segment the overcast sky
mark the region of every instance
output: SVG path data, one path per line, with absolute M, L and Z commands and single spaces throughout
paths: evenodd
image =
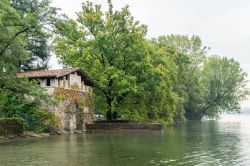
M 156 37 L 162 35 L 174 34 L 195 35 L 200 36 L 205 46 L 210 46 L 211 48 L 210 54 L 214 54 L 222 56 L 232 57 L 241 63 L 242 67 L 250 74 L 250 0 L 113 0 L 114 9 L 119 9 L 126 5 L 130 5 L 130 11 L 135 18 L 135 19 L 148 26 L 148 38 Z M 52 0 L 52 5 L 61 8 L 63 13 L 67 14 L 70 18 L 76 18 L 75 12 L 80 11 L 81 9 L 81 4 L 85 0 Z M 106 9 L 107 7 L 107 0 L 91 0 L 92 2 L 100 4 Z M 52 68 L 56 68 L 60 67 L 55 63 L 55 57 L 53 57 L 51 61 Z M 243 106 L 250 106 L 250 101 L 243 104 Z

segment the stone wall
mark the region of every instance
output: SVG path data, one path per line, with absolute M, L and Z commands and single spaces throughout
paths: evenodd
M 0 118 L 0 136 L 6 136 L 6 137 L 10 135 L 21 135 L 19 134 L 23 133 L 23 127 L 24 123 L 23 119 L 19 118 Z
M 93 115 L 92 102 L 90 101 L 92 97 L 90 93 L 86 93 L 75 90 L 64 89 L 60 88 L 56 88 L 54 94 L 55 95 L 51 98 L 56 102 L 53 104 L 49 104 L 45 103 L 41 104 L 42 109 L 47 109 L 53 111 L 60 122 L 61 130 L 73 132 L 76 130 L 85 130 L 85 124 L 92 124 L 93 122 Z

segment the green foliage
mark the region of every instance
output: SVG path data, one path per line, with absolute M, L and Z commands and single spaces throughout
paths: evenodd
M 101 12 L 101 7 L 97 5 L 95 7 L 92 3 L 88 2 L 84 4 L 83 3 L 82 12 L 78 13 L 78 19 L 75 21 L 69 19 L 58 25 L 58 35 L 56 39 L 56 52 L 63 62 L 66 64 L 83 68 L 91 77 L 96 82 L 98 93 L 106 99 L 105 103 L 110 111 L 116 109 L 119 97 L 122 101 L 125 95 L 136 91 L 136 83 L 135 70 L 144 65 L 145 57 L 145 42 L 144 38 L 146 29 L 144 26 L 134 22 L 133 18 L 129 12 L 127 7 L 123 8 L 121 12 L 113 11 L 111 2 L 109 5 L 109 11 L 105 13 Z
M 177 67 L 174 62 L 167 56 L 163 52 L 153 45 L 149 44 L 148 48 L 150 55 L 148 64 L 142 70 L 137 72 L 137 86 L 138 88 L 136 92 L 128 96 L 125 103 L 120 103 L 120 106 L 118 110 L 121 110 L 125 112 L 131 112 L 132 114 L 128 114 L 128 116 L 131 120 L 138 121 L 147 121 L 152 122 L 160 119 L 171 122 L 173 119 L 174 114 L 176 110 L 177 104 L 180 99 L 174 90 L 173 85 L 177 78 L 176 76 L 177 72 Z
M 43 21 L 40 19 L 47 20 L 47 15 L 42 16 L 41 7 L 48 5 L 48 1 L 30 1 L 28 0 L 18 1 L 0 0 L 0 34 L 1 32 L 0 39 L 0 97 L 1 95 L 0 103 L 0 113 L 6 116 L 18 116 L 25 113 L 35 107 L 35 106 L 44 94 L 39 86 L 35 85 L 37 83 L 32 83 L 25 79 L 19 79 L 16 77 L 17 71 L 19 71 L 21 66 L 25 65 L 29 58 L 35 56 L 32 52 L 32 50 L 28 49 L 29 44 L 30 40 L 37 36 L 44 36 L 46 33 L 43 32 L 42 27 L 45 26 Z M 28 100 L 27 96 L 33 96 L 32 100 Z M 44 11 L 48 11 L 47 7 Z M 53 13 L 51 10 L 51 14 Z
M 44 41 L 48 39 L 49 35 L 49 30 L 44 29 L 50 27 L 50 23 L 54 18 L 56 9 L 49 7 L 49 1 L 45 0 L 37 0 L 33 1 L 29 0 L 16 0 L 12 1 L 8 0 L 1 0 L 0 3 L 0 76 L 0 117 L 22 117 L 27 125 L 27 117 L 32 116 L 39 105 L 41 100 L 47 101 L 48 98 L 43 89 L 35 82 L 31 82 L 27 79 L 23 79 L 17 78 L 17 72 L 26 69 L 37 69 L 47 64 L 41 64 L 39 58 L 42 61 L 48 58 L 46 54 L 41 55 L 38 51 L 47 52 L 47 48 L 41 48 L 38 43 L 42 42 L 45 45 Z M 29 126 L 25 125 L 25 127 L 29 129 Z
M 250 92 L 248 88 L 247 90 L 247 85 L 248 81 L 246 81 L 247 75 L 240 66 L 240 64 L 233 59 L 229 59 L 225 57 L 212 56 L 208 58 L 204 64 L 204 67 L 202 73 L 204 77 L 205 90 L 205 94 L 204 102 L 199 112 L 201 117 L 205 115 L 208 117 L 217 117 L 222 111 L 233 112 L 240 112 L 240 101 L 245 100 Z
M 80 90 L 79 92 L 79 87 L 71 88 L 73 89 L 56 88 L 55 89 L 54 94 L 56 102 L 58 105 L 61 101 L 70 100 L 71 103 L 77 106 L 80 113 L 83 113 L 85 107 L 89 107 L 89 108 L 93 106 L 93 100 L 94 96 L 91 94 L 87 94 L 89 93 L 83 94 Z
M 48 41 L 51 36 L 54 24 L 56 28 L 55 45 L 55 52 L 65 66 L 79 67 L 85 71 L 95 83 L 96 87 L 94 91 L 95 95 L 94 107 L 97 112 L 105 115 L 107 111 L 116 111 L 123 118 L 138 122 L 148 122 L 163 121 L 169 123 L 182 119 L 201 119 L 205 117 L 211 118 L 216 117 L 223 111 L 238 111 L 240 102 L 250 93 L 246 86 L 246 75 L 237 62 L 232 59 L 222 58 L 214 56 L 208 57 L 209 48 L 203 45 L 201 39 L 197 36 L 190 36 L 175 35 L 163 36 L 149 41 L 145 38 L 147 31 L 147 27 L 134 20 L 127 6 L 118 11 L 114 10 L 111 1 L 108 1 L 108 11 L 103 11 L 100 5 L 95 5 L 90 2 L 83 3 L 81 12 L 77 13 L 78 18 L 73 20 L 66 17 L 62 20 L 56 17 L 56 9 L 49 6 L 49 0 L 0 0 L 0 7 L 0 117 L 20 117 L 24 119 L 26 129 L 41 131 L 49 131 L 57 124 L 54 116 L 50 111 L 38 109 L 40 101 L 48 99 L 41 88 L 34 82 L 30 82 L 26 79 L 20 79 L 16 77 L 18 71 L 43 69 L 47 67 L 47 62 L 49 55 Z M 91 97 L 87 101 L 80 100 L 74 95 L 60 92 L 56 98 L 58 102 L 65 99 L 65 95 L 71 96 L 73 101 L 89 105 L 93 102 Z
M 55 116 L 54 112 L 48 110 L 42 109 L 37 109 L 31 114 L 26 114 L 25 125 L 25 127 L 26 129 L 38 132 L 52 132 L 56 131 L 56 129 L 60 128 L 60 124 L 58 120 Z
M 31 124 L 29 117 L 33 116 L 35 114 L 35 110 L 39 107 L 41 101 L 45 101 L 49 102 L 48 96 L 45 94 L 44 89 L 37 85 L 32 82 L 30 82 L 26 80 L 15 79 L 14 81 L 18 81 L 12 86 L 8 86 L 5 90 L 6 95 L 5 98 L 5 103 L 2 105 L 1 114 L 2 117 L 20 117 L 24 119 L 25 121 L 25 129 L 29 129 L 30 130 L 32 129 Z M 17 85 L 18 82 L 18 87 Z
M 0 5 L 0 34 L 1 32 L 0 41 L 0 56 L 1 60 L 5 59 L 5 63 L 11 65 L 13 68 L 18 67 L 17 70 L 21 69 L 26 70 L 46 68 L 47 66 L 47 61 L 49 57 L 49 48 L 47 43 L 50 36 L 51 28 L 54 25 L 51 23 L 55 22 L 56 9 L 49 6 L 49 0 L 12 0 L 14 1 L 6 0 L 1 0 Z
M 76 21 L 68 19 L 57 25 L 57 33 L 55 50 L 57 55 L 65 65 L 81 67 L 93 79 L 96 84 L 96 104 L 95 108 L 98 110 L 110 111 L 111 112 L 115 110 L 125 117 L 129 117 L 136 121 L 140 121 L 160 118 L 168 120 L 172 118 L 178 96 L 173 92 L 172 83 L 174 77 L 176 66 L 170 58 L 162 56 L 162 52 L 158 52 L 154 45 L 150 44 L 145 38 L 146 32 L 146 26 L 141 24 L 133 19 L 127 7 L 122 8 L 121 11 L 114 11 L 111 1 L 109 1 L 109 9 L 106 13 L 101 10 L 101 6 L 93 4 L 89 2 L 84 3 L 82 7 L 82 12 L 78 12 L 78 18 Z
M 171 57 L 178 66 L 178 77 L 175 86 L 175 90 L 182 99 L 183 103 L 182 111 L 187 119 L 192 119 L 199 120 L 205 117 L 212 118 L 217 117 L 223 111 L 239 111 L 240 101 L 244 100 L 249 93 L 249 91 L 246 87 L 246 73 L 241 70 L 239 63 L 231 59 L 223 58 L 212 56 L 214 57 L 207 57 L 207 52 L 209 48 L 202 45 L 201 39 L 197 36 L 192 36 L 190 39 L 188 36 L 174 35 L 169 36 L 163 36 L 151 41 L 166 52 L 172 52 Z M 176 114 L 177 118 L 181 114 Z
M 203 95 L 202 85 L 200 81 L 200 67 L 205 59 L 206 54 L 209 48 L 203 46 L 201 40 L 198 36 L 192 36 L 190 39 L 188 36 L 174 35 L 168 36 L 162 36 L 157 39 L 152 39 L 152 43 L 156 44 L 159 48 L 166 52 L 164 56 L 169 56 L 175 63 L 178 67 L 177 78 L 175 83 L 174 88 L 180 98 L 178 101 L 178 107 L 176 108 L 175 117 L 176 120 L 183 119 L 184 114 L 190 110 L 196 110 L 198 106 L 202 101 Z
M 202 114 L 202 108 L 206 108 L 205 106 L 209 100 L 207 94 L 213 91 L 209 83 L 210 74 L 203 71 L 209 71 L 206 63 L 208 62 L 207 54 L 210 48 L 202 45 L 201 39 L 197 36 L 190 37 L 179 35 L 162 36 L 156 39 L 149 41 L 145 39 L 146 31 L 146 27 L 133 19 L 127 7 L 122 8 L 121 11 L 114 11 L 111 1 L 108 1 L 109 9 L 105 12 L 102 10 L 100 5 L 94 5 L 90 2 L 83 3 L 81 12 L 77 13 L 78 17 L 76 20 L 66 18 L 57 24 L 57 36 L 55 40 L 55 50 L 62 63 L 66 66 L 81 67 L 93 79 L 96 84 L 95 94 L 96 94 L 95 106 L 96 112 L 106 114 L 106 111 L 117 111 L 122 117 L 135 121 L 154 121 L 160 119 L 171 123 L 174 120 L 181 120 L 185 117 L 189 119 L 200 119 L 205 116 L 212 117 L 216 116 L 221 111 L 213 111 L 211 106 L 207 112 Z M 241 80 L 239 79 L 233 83 L 234 85 L 241 84 L 245 81 L 244 75 Z M 226 102 L 233 102 L 229 105 L 234 105 L 238 103 L 231 98 L 227 98 Z M 213 104 L 218 106 L 212 108 L 226 108 L 230 110 L 228 106 L 219 106 L 215 103 Z M 239 101 L 245 97 L 248 93 L 242 93 Z M 239 76 L 245 74 L 238 71 Z M 234 92 L 233 96 L 237 96 Z M 243 89 L 247 91 L 245 87 Z

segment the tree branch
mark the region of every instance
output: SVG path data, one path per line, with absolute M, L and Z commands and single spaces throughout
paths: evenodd
M 30 29 L 27 27 L 22 30 L 16 33 L 9 42 L 5 42 L 7 43 L 3 49 L 1 50 L 0 55 L 1 57 L 3 55 L 6 50 L 10 45 L 13 40 L 21 34 L 24 33 Z

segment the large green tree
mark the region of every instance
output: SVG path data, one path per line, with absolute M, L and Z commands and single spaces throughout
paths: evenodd
M 90 2 L 87 2 L 82 5 L 82 11 L 78 13 L 78 17 L 77 21 L 69 19 L 57 26 L 58 30 L 58 35 L 56 39 L 56 53 L 63 63 L 73 66 L 78 66 L 84 69 L 91 77 L 95 81 L 98 92 L 106 101 L 106 106 L 110 113 L 117 107 L 118 100 L 122 100 L 128 94 L 137 90 L 135 73 L 139 68 L 143 68 L 143 66 L 147 65 L 146 61 L 147 51 L 146 46 L 146 41 L 144 38 L 146 34 L 146 27 L 135 22 L 129 11 L 127 6 L 120 11 L 114 11 L 111 2 L 109 2 L 109 9 L 107 12 L 103 13 L 100 5 L 94 5 Z
M 238 62 L 233 59 L 229 59 L 225 57 L 211 56 L 213 57 L 208 57 L 204 64 L 204 66 L 202 70 L 202 74 L 201 78 L 204 82 L 205 88 L 204 102 L 201 106 L 199 110 L 192 112 L 196 115 L 192 116 L 200 119 L 205 116 L 209 118 L 217 117 L 222 112 L 240 112 L 240 102 L 246 99 L 249 94 L 249 90 L 247 87 L 247 75 L 240 66 Z
M 178 67 L 174 62 L 169 56 L 165 56 L 165 52 L 151 44 L 148 45 L 149 55 L 149 63 L 142 71 L 141 69 L 135 73 L 137 80 L 136 78 L 137 91 L 128 95 L 122 103 L 119 103 L 119 110 L 126 113 L 125 116 L 126 118 L 133 119 L 137 121 L 163 121 L 168 123 L 172 123 L 178 107 L 178 105 L 182 104 L 180 98 L 174 90 L 174 86 L 177 80 L 177 72 Z
M 56 9 L 49 6 L 49 0 L 12 0 L 14 1 L 6 0 L 1 0 L 0 5 L 1 9 L 0 14 L 0 57 L 9 57 L 13 59 L 10 63 L 14 63 L 16 67 L 17 65 L 19 70 L 30 70 L 47 68 L 47 63 L 50 56 L 49 53 L 48 40 L 51 34 L 53 25 L 56 19 Z M 7 63 L 10 61 L 6 61 Z
M 160 117 L 163 119 L 171 119 L 177 98 L 176 94 L 173 92 L 172 83 L 174 79 L 174 73 L 176 65 L 167 57 L 161 56 L 162 52 L 159 51 L 145 39 L 147 30 L 145 26 L 134 20 L 129 11 L 128 7 L 121 8 L 121 11 L 114 11 L 111 1 L 108 1 L 109 8 L 107 12 L 103 12 L 100 5 L 94 5 L 90 2 L 83 3 L 81 12 L 77 13 L 78 17 L 76 21 L 71 19 L 67 19 L 56 26 L 58 34 L 56 40 L 56 53 L 61 60 L 66 65 L 79 67 L 85 70 L 96 83 L 96 109 L 109 110 L 109 115 L 114 110 L 119 111 L 127 117 L 135 120 L 156 119 Z
M 178 67 L 177 80 L 174 86 L 177 93 L 182 100 L 182 102 L 176 111 L 176 119 L 182 119 L 183 115 L 188 113 L 190 111 L 198 109 L 199 105 L 203 102 L 203 96 L 204 92 L 203 87 L 204 86 L 200 80 L 201 73 L 200 69 L 205 59 L 206 54 L 209 49 L 208 47 L 202 45 L 202 41 L 198 36 L 194 36 L 190 37 L 186 35 L 185 36 L 181 35 L 169 35 L 167 36 L 162 36 L 156 39 L 152 39 L 152 42 L 165 51 L 165 56 L 169 56 L 175 62 Z
M 108 2 L 109 7 L 107 12 L 103 12 L 100 5 L 94 5 L 90 2 L 84 3 L 81 12 L 77 13 L 78 17 L 76 20 L 66 18 L 57 24 L 57 36 L 55 40 L 55 50 L 62 63 L 66 66 L 81 67 L 93 79 L 96 85 L 96 109 L 104 110 L 108 110 L 110 115 L 114 111 L 120 111 L 123 116 L 137 121 L 154 120 L 159 120 L 170 121 L 174 119 L 179 119 L 184 116 L 188 119 L 201 119 L 204 117 L 216 117 L 223 109 L 230 110 L 237 110 L 240 100 L 245 98 L 248 92 L 245 86 L 245 73 L 234 63 L 227 60 L 218 58 L 212 64 L 212 59 L 207 56 L 209 48 L 203 45 L 201 39 L 197 36 L 188 37 L 190 36 L 175 35 L 163 36 L 149 41 L 145 39 L 146 31 L 146 27 L 133 20 L 127 6 L 120 11 L 114 11 L 111 1 Z M 226 90 L 217 94 L 214 92 L 216 88 L 221 89 L 218 84 L 213 83 L 220 81 L 225 82 L 230 79 L 231 84 Z M 225 91 L 229 92 L 228 97 L 224 97 L 217 100 Z M 226 70 L 233 70 L 230 72 L 235 74 L 227 77 Z M 217 79 L 212 79 L 217 73 L 222 73 L 214 78 Z M 214 67 L 218 71 L 210 70 Z M 238 88 L 240 84 L 242 89 Z
M 178 67 L 178 76 L 175 86 L 175 90 L 183 102 L 183 112 L 186 118 L 192 120 L 199 120 L 205 117 L 213 118 L 218 116 L 222 111 L 239 111 L 240 101 L 245 100 L 250 91 L 246 87 L 246 73 L 241 68 L 239 64 L 232 59 L 222 58 L 214 56 L 209 58 L 208 53 L 209 47 L 203 46 L 201 39 L 197 36 L 187 37 L 189 36 L 175 35 L 171 35 L 169 36 L 163 36 L 151 41 L 166 52 L 172 52 L 172 54 L 166 54 L 173 59 Z M 176 113 L 180 113 L 178 109 Z M 177 114 L 178 118 L 181 114 Z
M 0 86 L 1 96 L 6 96 L 6 92 L 13 91 L 13 93 L 19 93 L 23 94 L 25 88 L 27 93 L 27 87 L 20 85 L 24 85 L 16 78 L 16 74 L 20 69 L 26 65 L 32 65 L 34 61 L 28 61 L 37 56 L 33 51 L 35 50 L 30 48 L 30 42 L 35 38 L 48 35 L 46 31 L 45 33 L 46 19 L 49 23 L 53 19 L 52 17 L 55 13 L 55 9 L 48 6 L 49 2 L 46 0 L 37 0 L 33 1 L 25 0 L 15 1 L 5 0 L 1 0 L 0 3 L 0 43 Z M 3 97 L 1 101 L 6 101 Z
M 17 78 L 17 72 L 24 69 L 31 68 L 35 68 L 39 66 L 34 65 L 34 63 L 39 64 L 38 55 L 35 50 L 35 42 L 32 40 L 39 39 L 47 39 L 47 30 L 45 33 L 46 24 L 45 20 L 49 21 L 55 13 L 55 9 L 48 6 L 48 1 L 37 0 L 33 1 L 26 0 L 15 1 L 5 0 L 1 0 L 0 3 L 0 75 L 0 117 L 21 117 L 25 119 L 28 115 L 32 115 L 42 99 L 46 99 L 47 97 L 43 89 L 34 82 L 29 82 L 28 79 L 23 79 Z M 37 50 L 44 51 L 38 47 Z M 37 60 L 30 60 L 35 59 Z

